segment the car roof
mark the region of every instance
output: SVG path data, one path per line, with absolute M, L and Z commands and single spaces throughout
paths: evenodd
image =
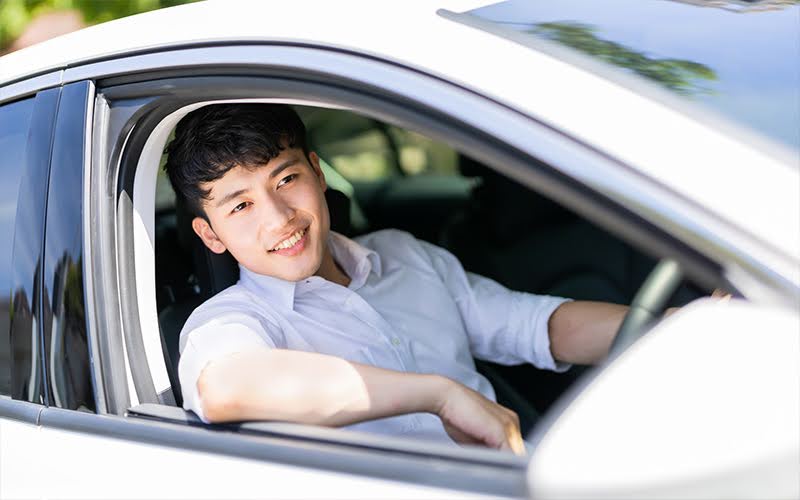
M 487 6 L 486 0 L 453 0 L 393 2 L 377 2 L 369 0 L 313 1 L 239 1 L 210 0 L 141 14 L 86 28 L 1 57 L 0 99 L 5 84 L 44 73 L 63 70 L 106 59 L 173 48 L 220 44 L 257 44 L 282 43 L 329 48 L 358 53 L 440 77 L 517 110 L 606 153 L 692 201 L 771 246 L 785 258 L 800 260 L 800 173 L 794 155 L 769 142 L 765 143 L 734 127 L 717 126 L 718 120 L 697 119 L 698 114 L 650 88 L 623 84 L 603 73 L 589 70 L 556 53 L 543 52 L 459 21 L 460 14 Z M 613 116 L 614 127 L 607 126 Z
M 445 44 L 465 28 L 436 15 L 438 9 L 462 11 L 492 3 L 486 0 L 454 0 L 395 2 L 379 2 L 360 0 L 344 0 L 329 2 L 316 0 L 278 1 L 241 0 L 234 2 L 222 0 L 208 0 L 144 13 L 93 26 L 46 41 L 10 54 L 1 59 L 3 68 L 1 84 L 40 73 L 124 54 L 173 47 L 221 42 L 290 42 L 350 49 L 405 60 L 404 54 L 412 54 L 418 59 L 420 48 Z

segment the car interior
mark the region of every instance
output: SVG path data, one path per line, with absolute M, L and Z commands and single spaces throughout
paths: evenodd
M 329 188 L 326 194 L 333 230 L 352 237 L 383 228 L 397 228 L 445 248 L 459 258 L 466 270 L 489 277 L 514 290 L 581 299 L 628 304 L 655 264 L 656 260 L 558 204 L 444 144 L 407 130 L 346 110 L 304 106 L 294 106 L 307 125 L 310 148 L 320 154 Z M 175 402 L 180 407 L 182 402 L 177 376 L 178 342 L 181 327 L 196 306 L 238 280 L 238 267 L 230 254 L 217 255 L 207 250 L 190 228 L 191 217 L 176 198 L 166 177 L 160 170 L 156 191 L 155 231 L 156 297 L 163 352 Z M 563 392 L 579 378 L 586 368 L 578 366 L 564 373 L 547 372 L 530 366 L 507 366 L 476 360 L 477 368 L 493 383 L 500 403 L 518 412 L 523 432 L 528 432 Z M 683 305 L 707 292 L 687 282 L 674 295 L 669 305 Z

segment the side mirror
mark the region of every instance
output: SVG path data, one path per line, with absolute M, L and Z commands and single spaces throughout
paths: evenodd
M 528 481 L 533 498 L 800 498 L 800 311 L 764 306 L 737 300 L 722 302 L 705 299 L 694 302 L 666 319 L 617 358 L 597 370 L 595 377 L 567 404 L 540 437 L 529 466 Z

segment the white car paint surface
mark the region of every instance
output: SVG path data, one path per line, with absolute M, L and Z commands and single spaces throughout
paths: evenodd
M 118 499 L 173 499 L 186 498 L 216 500 L 224 498 L 247 499 L 269 498 L 286 499 L 346 498 L 370 500 L 377 498 L 394 499 L 421 498 L 453 499 L 492 498 L 467 492 L 420 486 L 404 482 L 387 481 L 333 472 L 315 471 L 311 474 L 306 468 L 199 452 L 172 447 L 153 445 L 5 421 L 2 425 L 0 464 L 0 498 L 14 500 L 45 498 L 113 500 Z M 42 478 L 42 471 L 47 471 L 47 478 Z
M 739 300 L 720 302 L 707 299 L 696 301 L 664 321 L 602 371 L 566 410 L 540 443 L 530 465 L 529 480 L 535 495 L 548 498 L 800 498 L 800 314 L 781 308 L 763 309 Z

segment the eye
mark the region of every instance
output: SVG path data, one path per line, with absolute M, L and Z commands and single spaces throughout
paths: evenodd
M 279 181 L 277 188 L 279 188 L 286 184 L 287 184 L 293 181 L 297 176 L 297 174 L 290 174 Z
M 249 203 L 251 202 L 242 202 L 234 207 L 231 212 L 231 213 L 235 213 L 239 212 L 244 209 L 251 204 Z

